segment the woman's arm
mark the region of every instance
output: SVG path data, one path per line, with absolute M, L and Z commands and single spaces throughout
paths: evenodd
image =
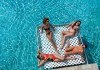
M 43 33 L 43 29 L 44 25 L 42 24 L 40 27 L 40 32 Z
M 76 22 L 73 22 L 65 26 L 67 29 L 70 25 L 71 26 Z
M 37 65 L 39 66 L 41 66 L 47 61 L 43 60 Z
M 40 62 L 40 59 L 38 59 L 38 66 Z
M 40 54 L 45 54 L 39 50 L 37 52 Z
M 78 28 L 77 30 L 76 28 L 75 36 L 77 36 L 80 32 L 80 28 Z

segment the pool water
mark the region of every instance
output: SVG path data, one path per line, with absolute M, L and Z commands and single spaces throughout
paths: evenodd
M 50 23 L 55 24 L 62 24 L 66 23 L 66 24 L 72 21 L 80 20 L 82 21 L 81 28 L 81 32 L 83 39 L 83 40 L 88 46 L 86 49 L 86 51 L 89 63 L 94 63 L 94 62 L 100 65 L 100 25 L 100 0 L 1 0 L 0 3 L 0 70 L 40 70 L 38 66 L 37 65 L 37 58 L 36 60 L 38 45 L 37 47 L 36 36 L 36 26 L 38 26 L 41 24 L 44 17 L 49 17 L 50 21 Z

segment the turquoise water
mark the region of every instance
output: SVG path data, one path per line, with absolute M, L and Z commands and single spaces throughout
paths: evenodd
M 72 21 L 74 21 L 78 19 L 82 21 L 81 28 L 81 33 L 83 37 L 84 42 L 87 43 L 88 47 L 86 50 L 89 62 L 90 63 L 94 63 L 94 62 L 100 65 L 100 43 L 100 0 L 1 0 L 0 3 L 0 70 L 39 70 L 39 68 L 37 66 L 37 62 L 36 58 L 37 52 L 36 53 L 37 48 L 36 37 L 36 26 L 40 25 L 42 23 L 42 19 L 45 17 L 49 17 L 52 24 L 59 24 L 68 23 Z

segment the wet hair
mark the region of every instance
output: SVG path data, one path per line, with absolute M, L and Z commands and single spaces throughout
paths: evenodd
M 87 44 L 85 44 L 85 48 L 87 48 Z
M 78 24 L 79 27 L 81 23 L 81 22 L 82 21 L 78 20 L 72 25 L 72 29 L 76 24 L 78 22 L 80 22 L 79 26 Z
M 83 45 L 81 46 L 85 45 L 85 48 L 87 48 L 87 44 L 78 43 L 80 44 L 78 45 Z
M 44 18 L 43 20 L 43 24 L 45 24 L 48 19 L 49 21 L 49 18 Z
M 77 24 L 75 23 L 80 22 L 79 26 L 78 24 L 79 27 L 81 23 L 81 22 L 82 21 L 78 20 L 74 23 Z
M 37 58 L 41 60 L 40 56 L 38 54 Z

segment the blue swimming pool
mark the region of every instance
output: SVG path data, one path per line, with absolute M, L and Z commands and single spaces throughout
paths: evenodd
M 94 63 L 94 62 L 100 65 L 100 25 L 100 0 L 1 0 L 0 3 L 0 70 L 39 70 L 39 68 L 37 65 L 37 61 L 36 57 L 37 53 L 36 51 L 38 48 L 37 49 L 36 36 L 36 26 L 40 25 L 42 23 L 42 19 L 45 17 L 49 17 L 52 24 L 59 24 L 68 23 L 72 21 L 74 21 L 78 19 L 82 21 L 81 28 L 81 33 L 83 37 L 83 40 L 88 46 L 86 50 L 87 55 L 89 62 L 90 63 Z

